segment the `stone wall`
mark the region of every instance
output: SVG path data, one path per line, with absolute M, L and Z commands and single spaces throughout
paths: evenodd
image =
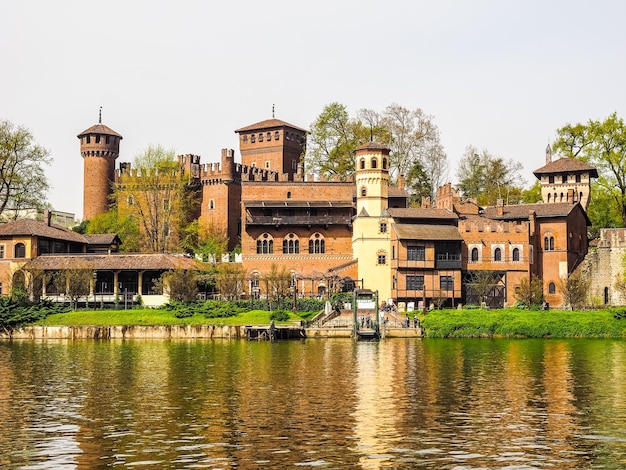
M 583 276 L 591 280 L 590 295 L 598 298 L 609 305 L 626 305 L 626 294 L 616 287 L 616 283 L 620 278 L 624 270 L 622 262 L 626 253 L 626 229 L 622 228 L 615 229 L 601 229 L 597 246 L 592 246 L 580 267 Z

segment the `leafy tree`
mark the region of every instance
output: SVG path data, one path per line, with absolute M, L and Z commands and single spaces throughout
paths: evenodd
M 410 192 L 409 205 L 414 206 L 421 204 L 422 198 L 425 197 L 431 197 L 432 193 L 432 186 L 431 181 L 421 162 L 416 161 L 409 170 L 406 176 L 406 189 Z
M 261 281 L 262 290 L 268 300 L 278 302 L 282 299 L 290 296 L 291 290 L 292 277 L 290 273 L 284 265 L 278 266 L 276 264 L 272 264 L 269 272 L 262 276 Z
M 230 300 L 237 299 L 243 291 L 243 286 L 245 279 L 245 272 L 240 263 L 221 263 L 216 268 L 215 279 L 216 287 L 223 299 Z
M 203 262 L 211 262 L 216 263 L 221 261 L 221 256 L 228 251 L 228 238 L 224 230 L 219 228 L 213 224 L 201 227 L 198 220 L 194 220 L 182 230 L 180 245 L 186 252 L 201 256 Z
M 493 288 L 498 283 L 500 276 L 495 271 L 489 270 L 480 270 L 472 272 L 472 279 L 470 285 L 473 290 L 476 294 L 480 302 L 487 302 L 487 297 Z
M 16 220 L 23 209 L 36 209 L 41 212 L 46 206 L 46 196 L 49 186 L 44 167 L 51 162 L 48 151 L 35 143 L 31 132 L 23 126 L 17 126 L 6 120 L 0 120 L 0 214 L 3 218 Z
M 156 288 L 159 291 L 168 293 L 171 300 L 189 303 L 196 300 L 198 293 L 198 273 L 192 270 L 178 269 L 163 273 L 159 279 L 154 282 Z
M 87 262 L 77 263 L 75 267 L 57 272 L 52 279 L 53 284 L 58 292 L 64 292 L 67 298 L 69 298 L 74 310 L 76 310 L 81 297 L 86 297 L 90 294 L 91 288 L 91 283 L 93 279 L 93 267 Z
M 558 282 L 558 286 L 559 290 L 563 296 L 564 303 L 574 309 L 578 309 L 586 305 L 588 297 L 590 284 L 590 279 L 586 276 L 582 276 L 580 269 L 565 279 L 560 279 Z
M 531 308 L 540 306 L 543 300 L 543 288 L 542 281 L 536 277 L 531 278 L 533 279 L 525 278 L 521 279 L 519 288 L 516 292 L 516 298 L 520 304 L 527 308 Z
M 457 174 L 459 181 L 459 188 L 464 196 L 477 199 L 480 205 L 495 205 L 498 199 L 502 199 L 506 204 L 518 201 L 521 196 L 521 190 L 519 184 L 522 180 L 520 176 L 521 163 L 491 155 L 485 149 L 479 154 L 476 148 L 469 145 L 459 163 Z
M 614 193 L 618 190 L 614 188 L 610 189 L 604 186 L 594 182 L 590 188 L 594 198 L 591 198 L 587 214 L 593 226 L 589 230 L 590 236 L 594 238 L 599 237 L 600 228 L 614 228 L 623 226 L 620 210 L 615 201 Z
M 529 188 L 522 190 L 520 197 L 520 201 L 525 204 L 531 204 L 536 203 L 542 201 L 541 184 L 539 180 L 536 180 L 534 184 Z
M 568 124 L 557 130 L 557 139 L 553 146 L 554 151 L 560 153 L 566 157 L 576 158 L 586 162 L 596 167 L 600 175 L 596 183 L 606 190 L 606 194 L 610 194 L 613 202 L 620 213 L 622 227 L 626 224 L 626 127 L 623 120 L 614 113 L 603 121 L 590 119 L 586 124 L 579 123 L 574 125 Z
M 155 252 L 173 251 L 178 248 L 178 238 L 195 213 L 194 211 L 192 194 L 195 189 L 190 185 L 190 177 L 182 172 L 173 150 L 166 150 L 160 146 L 149 146 L 145 151 L 137 156 L 134 161 L 135 174 L 123 174 L 118 185 L 114 188 L 114 197 L 120 217 L 135 217 L 142 233 L 142 247 L 144 251 Z
M 122 215 L 115 208 L 95 216 L 86 224 L 85 231 L 86 234 L 92 234 L 115 233 L 120 237 L 122 243 L 120 247 L 120 251 L 127 252 L 136 252 L 140 251 L 142 238 L 140 232 L 139 227 L 134 217 L 126 217 Z

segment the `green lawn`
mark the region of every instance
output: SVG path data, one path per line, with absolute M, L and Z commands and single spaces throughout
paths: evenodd
M 208 318 L 201 314 L 196 314 L 190 317 L 182 318 L 176 318 L 173 311 L 157 309 L 134 309 L 130 310 L 114 310 L 76 311 L 50 315 L 34 325 L 59 326 L 97 326 L 132 325 L 176 325 L 195 324 L 218 325 L 257 325 L 270 324 L 270 311 L 254 310 L 223 318 Z M 290 321 L 302 320 L 290 313 Z

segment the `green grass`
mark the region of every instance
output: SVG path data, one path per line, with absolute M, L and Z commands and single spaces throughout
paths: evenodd
M 564 338 L 569 337 L 584 337 L 591 338 L 626 337 L 626 319 L 616 319 L 613 312 L 608 310 L 588 311 L 561 311 L 557 310 L 541 311 L 535 311 L 511 309 L 489 310 L 473 309 L 469 310 L 446 310 L 432 311 L 421 317 L 423 326 L 427 337 L 441 338 L 500 337 Z
M 35 325 L 56 326 L 104 326 L 127 325 L 195 325 L 199 324 L 208 325 L 266 325 L 270 323 L 270 316 L 271 312 L 259 310 L 252 310 L 229 317 L 219 318 L 208 318 L 201 314 L 196 314 L 192 316 L 183 318 L 176 318 L 173 311 L 158 309 L 133 309 L 131 310 L 115 310 L 75 311 L 49 315 L 43 320 L 34 323 Z M 290 313 L 290 318 L 288 322 L 301 320 L 301 318 Z

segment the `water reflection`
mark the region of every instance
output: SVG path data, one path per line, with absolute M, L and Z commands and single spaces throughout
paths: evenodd
M 273 468 L 296 467 L 348 468 L 616 468 L 626 465 L 626 342 L 611 340 L 416 340 L 395 339 L 374 343 L 337 339 L 269 343 L 237 341 L 65 341 L 0 343 L 0 466 L 8 468 L 102 468 L 118 466 L 153 468 Z

